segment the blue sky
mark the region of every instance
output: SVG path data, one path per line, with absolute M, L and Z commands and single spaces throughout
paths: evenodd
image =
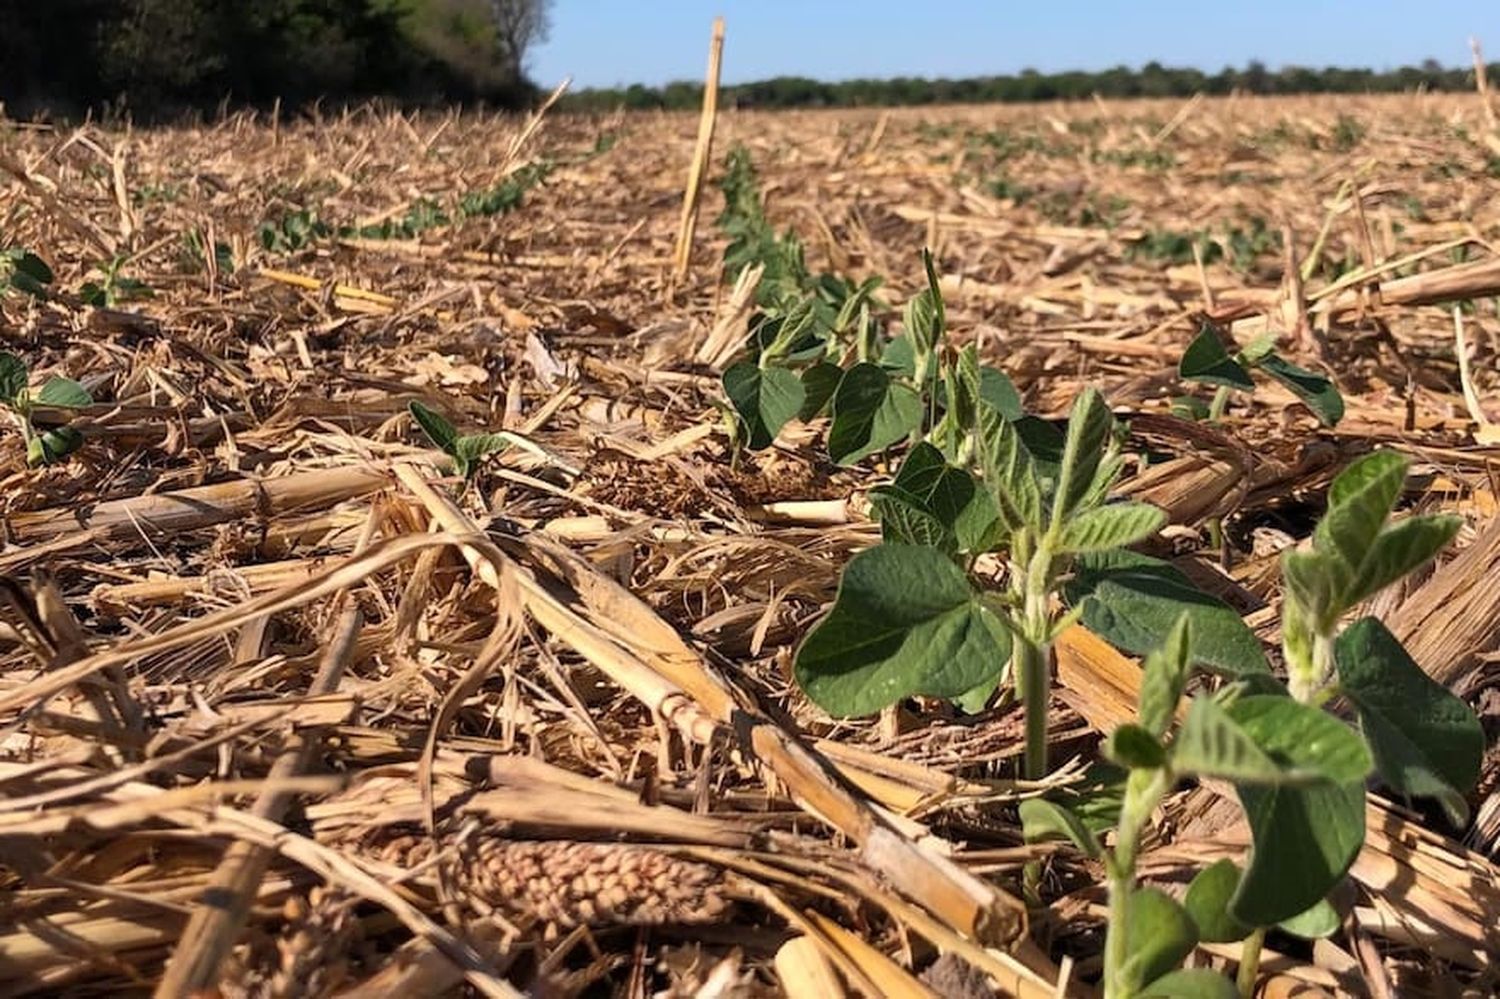
M 539 85 L 550 86 L 571 75 L 574 88 L 638 82 L 652 84 L 703 77 L 712 18 L 721 13 L 727 22 L 723 82 L 734 83 L 780 75 L 800 75 L 832 80 L 863 76 L 965 76 L 1011 73 L 1030 67 L 1045 71 L 1134 66 L 1150 61 L 1215 70 L 1258 58 L 1273 68 L 1286 64 L 1388 67 L 1434 58 L 1446 65 L 1467 64 L 1469 35 L 1489 40 L 1487 61 L 1500 60 L 1500 5 L 1491 0 L 1363 0 L 1239 0 L 1230 4 L 1173 0 L 1048 0 L 1026 3 L 972 0 L 699 0 L 553 0 L 551 39 L 533 52 L 528 65 Z

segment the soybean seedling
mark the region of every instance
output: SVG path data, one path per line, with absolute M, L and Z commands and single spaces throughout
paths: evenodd
M 1268 335 L 1258 338 L 1242 349 L 1236 346 L 1225 331 L 1205 319 L 1198 334 L 1183 354 L 1179 364 L 1179 376 L 1185 380 L 1216 386 L 1215 396 L 1205 412 L 1201 412 L 1201 403 L 1189 397 L 1178 401 L 1182 408 L 1216 423 L 1222 418 L 1233 390 L 1252 392 L 1256 386 L 1249 372 L 1258 370 L 1285 386 L 1327 427 L 1335 426 L 1345 413 L 1342 397 L 1328 378 L 1291 363 L 1274 350 L 1274 339 Z
M 143 281 L 122 275 L 121 271 L 128 258 L 122 255 L 117 255 L 107 262 L 99 265 L 98 269 L 101 275 L 100 280 L 87 282 L 80 288 L 80 297 L 84 304 L 99 307 L 112 307 L 123 301 L 154 297 L 154 290 Z
M 955 384 L 949 442 L 962 430 L 965 441 L 950 448 L 964 463 L 955 465 L 935 444 L 923 442 L 911 451 L 894 481 L 873 497 L 885 537 L 880 545 L 856 555 L 845 568 L 833 608 L 807 637 L 796 655 L 795 676 L 813 701 L 835 715 L 869 714 L 912 694 L 951 698 L 972 709 L 983 705 L 1008 675 L 1026 705 L 1026 776 L 1044 774 L 1050 649 L 1073 615 L 1056 614 L 1051 601 L 1059 579 L 1076 555 L 1112 551 L 1154 533 L 1165 520 L 1160 510 L 1145 504 L 1105 502 L 1122 466 L 1111 415 L 1099 393 L 1091 388 L 1078 397 L 1062 441 L 1052 441 L 1050 424 L 1010 418 L 983 399 L 976 351 L 970 346 L 961 355 L 950 379 Z M 979 584 L 970 571 L 977 555 L 999 552 L 1007 566 L 1005 586 L 997 591 Z
M 926 255 L 928 287 L 907 305 L 903 336 L 911 347 L 915 383 L 930 386 L 918 417 L 906 432 L 915 440 L 893 481 L 871 492 L 872 507 L 882 526 L 882 544 L 855 556 L 844 570 L 834 606 L 796 653 L 795 676 L 810 698 L 834 716 L 872 714 L 913 694 L 952 699 L 968 710 L 979 710 L 1007 680 L 1026 706 L 1025 776 L 1039 779 L 1045 772 L 1047 708 L 1052 644 L 1077 616 L 1130 624 L 1132 641 L 1156 644 L 1187 606 L 1214 635 L 1215 664 L 1230 672 L 1267 668 L 1254 637 L 1230 608 L 1196 591 L 1164 564 L 1122 550 L 1156 532 L 1165 517 L 1150 505 L 1108 500 L 1123 465 L 1116 423 L 1099 392 L 1087 389 L 1075 402 L 1065 432 L 1024 412 L 1014 388 L 1001 371 L 981 365 L 974 343 L 955 353 L 943 347 L 947 319 L 933 263 Z M 833 402 L 830 451 L 841 435 L 840 419 L 860 412 L 863 431 L 895 418 L 900 406 L 880 399 L 891 383 L 871 381 L 870 407 L 841 408 L 841 396 L 865 365 L 844 372 Z M 1005 572 L 1001 580 L 982 578 L 973 570 L 987 554 L 998 555 Z M 1055 601 L 1070 573 L 1080 582 L 1067 613 Z
M 507 435 L 495 433 L 460 434 L 452 424 L 440 414 L 419 402 L 409 401 L 408 409 L 413 419 L 432 443 L 450 457 L 458 474 L 467 482 L 472 479 L 486 456 L 503 450 L 510 442 Z
M 1193 701 L 1168 742 L 1191 665 L 1198 659 L 1196 631 L 1183 619 L 1143 667 L 1138 720 L 1116 729 L 1105 745 L 1105 755 L 1128 770 L 1114 848 L 1106 853 L 1080 817 L 1054 801 L 1028 801 L 1020 807 L 1028 839 L 1065 837 L 1107 865 L 1111 916 L 1104 971 L 1105 997 L 1236 994 L 1201 972 L 1171 971 L 1198 942 L 1243 942 L 1237 995 L 1253 996 L 1263 941 L 1271 928 L 1302 936 L 1331 935 L 1341 922 L 1327 896 L 1343 878 L 1365 841 L 1365 780 L 1372 774 L 1398 793 L 1435 798 L 1457 824 L 1465 820 L 1465 793 L 1478 779 L 1485 741 L 1479 720 L 1464 702 L 1427 676 L 1379 619 L 1364 616 L 1341 630 L 1346 613 L 1436 555 L 1457 532 L 1458 517 L 1410 516 L 1393 525 L 1387 522 L 1407 476 L 1407 459 L 1392 452 L 1377 452 L 1355 462 L 1336 479 L 1309 548 L 1283 554 L 1282 644 L 1288 668 L 1289 690 L 1267 674 L 1249 675 Z M 1216 778 L 1233 784 L 1249 821 L 1253 842 L 1245 869 L 1228 859 L 1199 872 L 1181 905 L 1163 893 L 1135 884 L 1135 856 L 1151 811 L 1180 778 Z M 1337 695 L 1353 707 L 1357 728 L 1321 708 Z
M 40 406 L 67 408 L 79 408 L 92 405 L 93 400 L 87 389 L 72 379 L 56 376 L 49 379 L 33 394 L 29 387 L 29 371 L 25 361 L 10 352 L 0 352 L 0 403 L 6 407 L 21 430 L 26 445 L 27 463 L 33 467 L 58 462 L 82 446 L 83 436 L 76 428 L 65 425 L 38 431 L 32 423 L 33 407 Z

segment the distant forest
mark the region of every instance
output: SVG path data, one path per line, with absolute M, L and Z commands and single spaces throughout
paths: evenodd
M 379 97 L 405 105 L 483 102 L 506 108 L 534 103 L 539 93 L 524 71 L 526 53 L 547 36 L 550 0 L 0 0 L 0 98 L 9 117 L 75 117 L 91 111 L 126 112 L 140 122 L 226 107 L 268 107 L 278 99 L 289 111 L 319 100 L 335 106 Z M 1473 71 L 1443 67 L 1431 59 L 1419 66 L 1387 70 L 1288 67 L 1272 70 L 1258 62 L 1213 73 L 1149 63 L 1137 69 L 1121 67 L 1095 72 L 1023 73 L 959 79 L 861 79 L 833 82 L 787 76 L 723 88 L 723 106 L 775 108 L 913 105 L 1138 97 L 1186 97 L 1198 92 L 1217 94 L 1357 93 L 1472 89 Z M 582 90 L 564 97 L 564 107 L 576 110 L 695 109 L 701 104 L 702 83 L 677 81 L 666 85 Z M 1500 64 L 1489 71 L 1500 80 Z
M 1275 70 L 1253 61 L 1243 69 L 1226 68 L 1214 73 L 1188 68 L 1171 68 L 1152 61 L 1138 69 L 1121 66 L 1097 72 L 1079 71 L 1044 73 L 1028 69 L 1018 74 L 955 79 L 895 78 L 827 82 L 801 77 L 785 77 L 721 87 L 720 105 L 730 107 L 786 108 L 923 105 L 961 103 L 1009 103 L 1092 98 L 1187 97 L 1199 92 L 1221 96 L 1232 93 L 1273 94 L 1370 93 L 1473 90 L 1475 83 L 1471 68 L 1446 68 L 1430 59 L 1420 65 L 1382 71 L 1353 68 L 1311 68 L 1290 66 Z M 563 105 L 575 110 L 601 110 L 617 108 L 686 110 L 701 106 L 703 84 L 681 80 L 660 87 L 638 86 L 581 90 L 566 97 Z M 1500 63 L 1488 66 L 1489 77 L 1500 80 Z
M 0 0 L 0 98 L 12 118 L 44 114 L 66 117 L 112 108 L 146 120 L 219 107 L 268 106 L 278 99 L 291 109 L 321 99 L 337 103 L 384 97 L 404 104 L 483 101 L 502 106 L 522 106 L 536 95 L 522 68 L 527 48 L 546 37 L 548 0 Z

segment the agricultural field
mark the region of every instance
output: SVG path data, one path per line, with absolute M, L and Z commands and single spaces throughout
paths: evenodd
M 1416 94 L 1384 98 L 1254 98 L 879 111 L 719 112 L 686 273 L 673 271 L 697 116 L 406 115 L 374 108 L 298 121 L 243 114 L 198 128 L 0 126 L 0 516 L 0 988 L 6 995 L 1093 996 L 1382 996 L 1495 994 L 1500 953 L 1500 706 L 1500 135 L 1478 97 Z

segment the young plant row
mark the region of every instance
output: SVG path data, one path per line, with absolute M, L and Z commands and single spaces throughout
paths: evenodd
M 724 261 L 731 278 L 754 264 L 762 268 L 749 334 L 739 360 L 723 373 L 723 388 L 733 412 L 732 425 L 737 443 L 751 450 L 767 449 L 790 421 L 831 417 L 825 442 L 827 454 L 835 464 L 850 465 L 893 446 L 931 439 L 951 444 L 961 438 L 954 426 L 957 385 L 943 342 L 946 320 L 931 255 L 924 255 L 928 286 L 907 304 L 899 333 L 890 330 L 874 293 L 882 282 L 876 277 L 857 284 L 837 274 L 813 274 L 806 265 L 800 241 L 790 232 L 778 235 L 766 218 L 753 166 L 743 147 L 732 150 L 721 186 L 727 204 L 717 223 L 730 238 Z M 977 398 L 1018 418 L 1020 401 L 1008 378 L 996 368 L 978 368 Z
M 17 247 L 0 250 L 0 294 L 16 291 L 42 300 L 51 294 L 49 287 L 56 278 L 49 265 L 34 252 Z M 155 293 L 146 283 L 121 273 L 128 258 L 118 254 L 110 260 L 97 264 L 99 279 L 85 282 L 79 289 L 79 299 L 86 305 L 111 307 L 124 300 L 152 297 Z
M 1076 619 L 1125 651 L 1146 655 L 1138 720 L 1113 732 L 1103 752 L 1121 772 L 1088 801 L 1029 800 L 1020 811 L 1030 839 L 1062 835 L 1107 866 L 1111 893 L 1111 933 L 1106 952 L 1106 996 L 1232 996 L 1234 987 L 1206 970 L 1174 970 L 1199 942 L 1245 940 L 1240 993 L 1250 995 L 1264 934 L 1273 927 L 1304 935 L 1333 933 L 1340 921 L 1327 900 L 1364 844 L 1364 784 L 1373 775 L 1398 794 L 1434 798 L 1459 822 L 1478 774 L 1485 738 L 1467 704 L 1430 679 L 1379 620 L 1367 616 L 1341 627 L 1349 611 L 1434 556 L 1458 530 L 1457 517 L 1419 515 L 1388 523 L 1406 477 L 1406 459 L 1381 451 L 1355 463 L 1336 479 L 1309 549 L 1285 554 L 1282 641 L 1288 683 L 1275 677 L 1257 640 L 1233 610 L 1195 589 L 1171 565 L 1125 549 L 1158 529 L 1164 517 L 1151 506 L 1107 499 L 1121 465 L 1112 419 L 1100 396 L 1090 389 L 1078 397 L 1058 452 L 1029 445 L 1006 415 L 984 404 L 964 409 L 971 465 L 924 441 L 911 450 L 892 483 L 874 492 L 883 541 L 847 563 L 832 609 L 810 632 L 795 655 L 795 677 L 810 698 L 834 715 L 867 715 L 912 694 L 949 698 L 974 711 L 1006 684 L 1024 701 L 1026 774 L 1044 774 L 1051 644 Z M 1224 860 L 1199 874 L 1183 903 L 1134 881 L 1139 845 L 1154 808 L 1181 780 L 1211 778 L 1234 784 L 1254 840 L 1245 866 Z M 1221 679 L 1218 689 L 1178 708 L 1194 669 Z M 960 354 L 958 384 L 975 385 L 971 349 Z M 1004 568 L 998 577 L 976 571 L 981 554 L 997 555 Z M 1357 720 L 1353 727 L 1323 708 L 1341 698 Z M 1107 852 L 1100 837 L 1110 825 L 1116 832 Z
M 1198 590 L 1173 566 L 1129 549 L 1161 528 L 1165 515 L 1149 505 L 1110 498 L 1122 465 L 1119 428 L 1100 394 L 1089 388 L 1076 399 L 1064 432 L 1022 412 L 1013 394 L 988 393 L 974 345 L 955 352 L 943 346 L 943 305 L 929 262 L 929 287 L 908 310 L 907 328 L 933 364 L 931 405 L 892 481 L 871 491 L 882 542 L 849 560 L 832 606 L 797 648 L 793 674 L 808 697 L 834 716 L 869 715 L 912 695 L 945 698 L 976 712 L 1001 690 L 1018 694 L 1025 714 L 1025 774 L 1044 776 L 1052 648 L 1060 633 L 1077 621 L 1125 652 L 1144 655 L 1139 719 L 1110 735 L 1099 792 L 1086 799 L 1028 801 L 1021 810 L 1028 837 L 1064 836 L 1107 865 L 1113 911 L 1104 972 L 1108 997 L 1235 995 L 1234 985 L 1210 972 L 1176 968 L 1198 942 L 1245 940 L 1239 993 L 1250 994 L 1265 933 L 1274 928 L 1305 935 L 1334 932 L 1339 920 L 1326 898 L 1345 875 L 1364 841 L 1364 785 L 1373 775 L 1398 794 L 1434 798 L 1459 822 L 1485 746 L 1479 722 L 1465 703 L 1427 677 L 1380 621 L 1366 616 L 1344 626 L 1349 612 L 1438 553 L 1460 526 L 1453 516 L 1412 516 L 1389 522 L 1406 480 L 1407 460 L 1392 452 L 1374 452 L 1336 478 L 1309 547 L 1283 556 L 1282 645 L 1288 680 L 1276 677 L 1258 640 L 1233 609 Z M 1248 818 L 1254 842 L 1245 866 L 1223 861 L 1200 873 L 1183 902 L 1134 882 L 1138 848 L 1153 810 L 1179 782 L 1200 777 L 1233 783 Z M 1178 710 L 1195 669 L 1219 682 Z M 1341 701 L 1354 713 L 1353 726 L 1323 708 Z M 1247 361 L 1224 351 L 1218 370 Z M 1262 364 L 1273 352 L 1259 348 L 1249 356 Z M 1115 834 L 1107 851 L 1101 837 L 1112 826 Z
M 263 249 L 275 253 L 294 252 L 318 240 L 330 237 L 376 239 L 414 239 L 429 230 L 451 225 L 469 218 L 489 217 L 506 214 L 520 207 L 528 191 L 546 178 L 553 168 L 551 162 L 541 161 L 525 166 L 491 188 L 466 192 L 448 209 L 432 198 L 421 198 L 409 204 L 404 214 L 374 224 L 333 227 L 309 208 L 289 213 L 278 220 L 267 221 L 258 228 L 257 235 Z

